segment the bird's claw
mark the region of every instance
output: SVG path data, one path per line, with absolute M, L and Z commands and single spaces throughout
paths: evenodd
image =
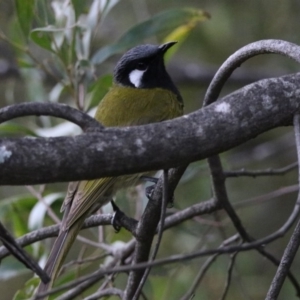
M 154 185 L 151 185 L 145 188 L 145 193 L 147 198 L 150 200 L 152 199 L 152 195 L 155 188 L 156 184 L 152 184 Z M 174 193 L 171 198 L 168 201 L 167 207 L 170 208 L 172 208 L 174 205 Z
M 116 234 L 117 233 L 121 230 L 122 226 L 119 220 L 120 220 L 121 217 L 123 213 L 115 203 L 116 202 L 112 201 L 111 202 L 114 212 L 111 222 L 111 224 L 115 230 Z

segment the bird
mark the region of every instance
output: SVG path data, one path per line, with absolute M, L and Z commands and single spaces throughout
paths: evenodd
M 169 42 L 160 45 L 146 44 L 139 45 L 127 51 L 117 63 L 114 69 L 112 86 L 100 102 L 95 113 L 95 119 L 107 127 L 114 127 L 133 126 L 159 122 L 182 116 L 184 107 L 182 96 L 166 70 L 164 62 L 164 54 L 177 42 Z M 37 294 L 45 292 L 51 288 L 70 249 L 86 218 L 102 206 L 111 200 L 118 190 L 141 183 L 142 173 L 112 177 L 69 183 L 68 190 L 61 209 L 64 213 L 58 236 L 55 241 L 44 269 L 51 279 L 47 284 L 41 282 L 37 290 Z

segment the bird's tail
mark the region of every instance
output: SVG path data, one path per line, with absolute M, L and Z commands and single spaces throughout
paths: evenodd
M 61 267 L 66 257 L 68 252 L 75 240 L 84 220 L 84 217 L 81 223 L 81 220 L 79 220 L 74 224 L 69 229 L 60 231 L 60 232 L 53 246 L 50 254 L 44 269 L 50 277 L 50 281 L 45 285 L 42 281 L 40 284 L 37 291 L 37 295 L 45 292 L 52 288 L 54 282 L 59 273 Z M 46 295 L 43 300 L 47 299 Z

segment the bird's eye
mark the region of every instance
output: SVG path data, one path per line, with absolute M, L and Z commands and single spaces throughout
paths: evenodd
M 147 65 L 145 63 L 141 62 L 140 61 L 137 65 L 136 69 L 142 71 L 146 70 L 147 69 Z

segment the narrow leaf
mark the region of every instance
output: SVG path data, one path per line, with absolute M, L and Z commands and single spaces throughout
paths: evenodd
M 88 109 L 90 109 L 98 105 L 101 100 L 108 91 L 110 87 L 112 84 L 112 75 L 104 75 L 96 81 L 93 85 L 91 89 L 91 93 L 89 94 L 90 100 L 88 107 Z
M 14 135 L 19 136 L 23 135 L 32 136 L 38 136 L 32 130 L 22 125 L 15 123 L 11 122 L 7 122 L 0 125 L 0 136 Z
M 34 14 L 35 0 L 15 0 L 15 1 L 17 16 L 21 29 L 25 37 L 28 38 L 31 27 Z
M 53 193 L 48 195 L 43 198 L 45 203 L 39 202 L 35 205 L 31 211 L 30 215 L 28 219 L 28 228 L 32 230 L 37 229 L 42 227 L 47 210 L 47 206 L 49 206 L 54 202 L 64 197 L 64 193 Z
M 187 8 L 177 9 L 178 8 L 165 11 L 160 13 L 154 16 L 148 20 L 138 24 L 130 29 L 119 39 L 117 43 L 104 47 L 94 54 L 91 61 L 95 64 L 99 64 L 106 60 L 109 57 L 113 55 L 124 51 L 133 46 L 143 43 L 145 39 L 157 35 L 161 36 L 169 34 L 173 30 L 183 25 L 202 21 L 206 20 L 210 16 L 204 11 L 191 8 Z
M 31 31 L 30 37 L 34 43 L 35 42 L 38 46 L 52 52 L 53 52 L 52 45 L 52 38 L 50 34 L 50 30 L 51 28 L 50 26 L 46 28 L 38 28 Z
M 174 54 L 183 43 L 189 35 L 191 32 L 199 22 L 202 22 L 208 18 L 210 16 L 204 13 L 203 16 L 199 15 L 198 17 L 193 18 L 192 17 L 190 21 L 185 24 L 181 25 L 173 30 L 173 31 L 164 38 L 163 42 L 165 43 L 171 41 L 177 41 L 177 44 L 168 50 L 164 57 L 167 62 Z

